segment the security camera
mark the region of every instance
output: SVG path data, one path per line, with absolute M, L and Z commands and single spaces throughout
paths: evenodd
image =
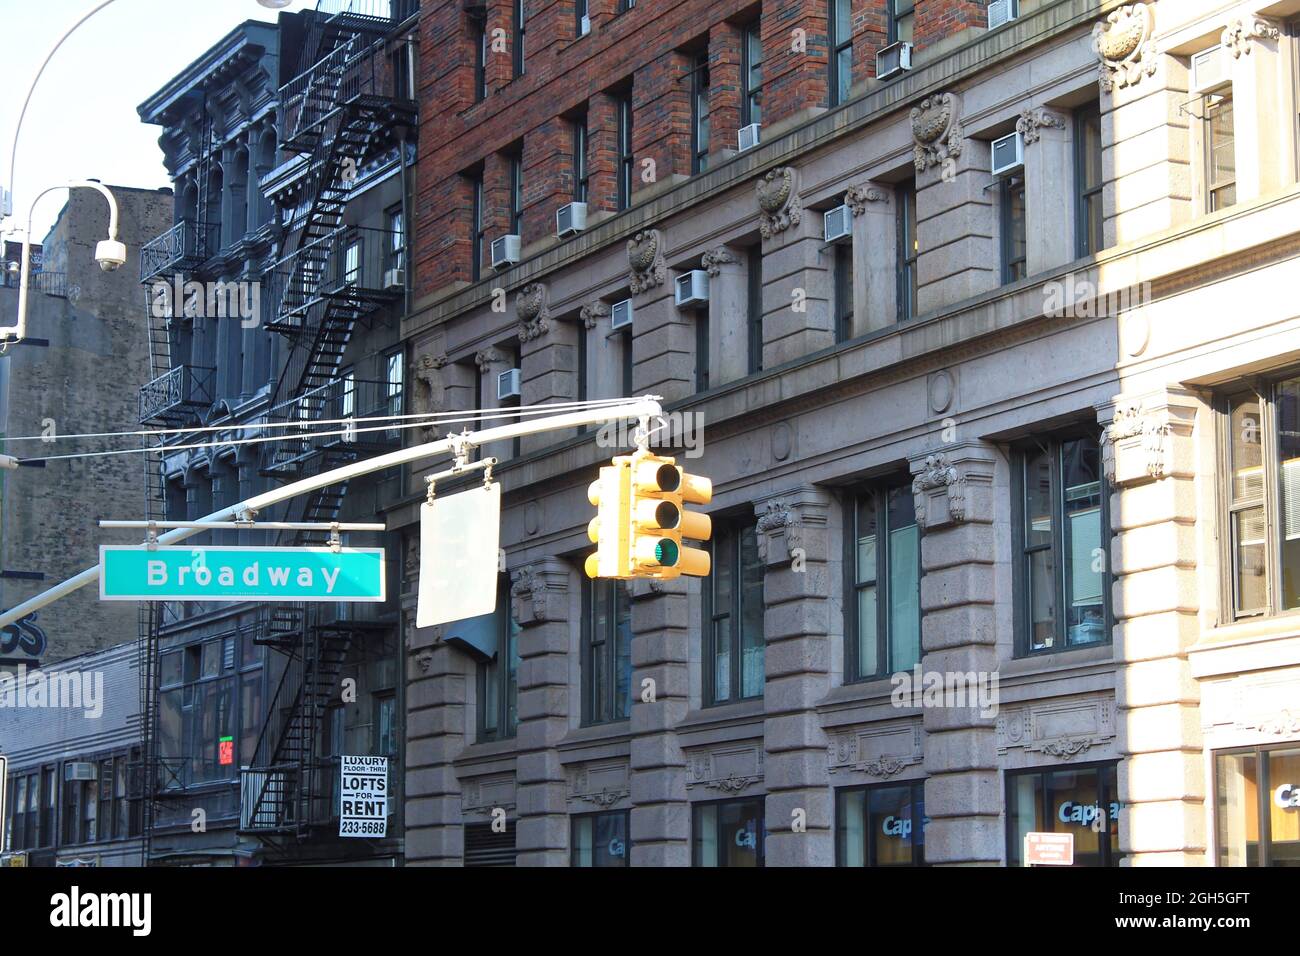
M 113 272 L 126 263 L 126 247 L 122 242 L 109 239 L 98 242 L 96 249 L 95 258 L 101 269 L 105 272 Z

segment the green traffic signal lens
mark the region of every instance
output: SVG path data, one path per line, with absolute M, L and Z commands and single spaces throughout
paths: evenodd
M 679 550 L 677 545 L 671 539 L 663 539 L 657 543 L 655 550 L 655 556 L 660 566 L 667 567 L 675 567 L 679 558 Z

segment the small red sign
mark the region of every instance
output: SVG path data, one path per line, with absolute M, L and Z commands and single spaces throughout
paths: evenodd
M 1041 865 L 1072 866 L 1074 859 L 1074 834 L 1067 832 L 1062 833 L 1030 832 L 1024 837 L 1024 855 L 1025 865 Z
M 233 764 L 234 760 L 234 748 L 233 737 L 222 737 L 219 742 L 219 764 L 222 766 L 228 766 Z

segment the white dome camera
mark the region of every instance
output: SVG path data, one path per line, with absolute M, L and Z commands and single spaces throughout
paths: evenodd
M 121 241 L 109 239 L 98 242 L 96 249 L 95 258 L 101 269 L 105 272 L 114 272 L 126 263 L 126 247 Z

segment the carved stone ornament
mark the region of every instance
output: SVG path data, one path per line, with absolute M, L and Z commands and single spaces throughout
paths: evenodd
M 522 288 L 516 300 L 516 314 L 519 320 L 518 336 L 521 342 L 526 342 L 546 334 L 550 330 L 549 312 L 546 301 L 546 286 L 542 283 L 530 283 Z
M 580 318 L 586 329 L 594 329 L 602 319 L 608 319 L 611 313 L 609 305 L 603 302 L 598 301 L 581 307 Z
M 929 522 L 933 525 L 955 521 L 963 521 L 966 517 L 966 481 L 955 466 L 949 463 L 945 454 L 927 455 L 923 471 L 914 478 L 912 488 L 916 503 L 916 521 L 923 530 Z M 946 498 L 947 516 L 932 514 L 929 505 L 940 498 Z
M 417 414 L 431 414 L 445 410 L 445 382 L 442 370 L 448 362 L 448 357 L 444 354 L 435 355 L 427 351 L 417 355 L 414 365 L 414 378 L 417 386 L 414 393 L 415 410 Z
M 666 267 L 663 256 L 663 246 L 662 237 L 658 230 L 650 229 L 638 232 L 627 243 L 628 260 L 631 271 L 629 281 L 630 291 L 635 295 L 666 282 Z
M 511 586 L 511 597 L 519 603 L 517 616 L 524 619 L 541 620 L 545 619 L 546 603 L 546 588 L 544 578 L 531 566 L 525 566 L 513 575 Z
M 701 258 L 702 267 L 708 272 L 709 276 L 714 278 L 719 277 L 722 265 L 735 264 L 739 261 L 737 256 L 726 246 L 719 246 L 705 252 Z
M 760 559 L 765 564 L 779 564 L 792 560 L 794 551 L 802 547 L 803 529 L 799 513 L 783 502 L 776 501 L 767 503 L 765 512 L 756 520 L 756 542 Z
M 1025 108 L 1017 121 L 1016 128 L 1026 145 L 1038 142 L 1041 137 L 1040 130 L 1044 128 L 1065 129 L 1064 119 L 1048 109 L 1041 107 L 1035 108 Z
M 1101 60 L 1099 80 L 1102 91 L 1109 92 L 1116 87 L 1122 88 L 1136 85 L 1144 75 L 1151 76 L 1157 71 L 1158 59 L 1152 39 L 1153 27 L 1153 12 L 1146 3 L 1138 2 L 1129 4 L 1112 11 L 1103 22 L 1096 23 L 1093 30 L 1093 46 Z
M 863 765 L 860 769 L 869 776 L 880 778 L 888 778 L 901 772 L 907 765 L 902 759 L 891 755 L 883 755 L 875 760 Z
M 869 204 L 886 200 L 886 194 L 871 184 L 865 183 L 851 186 L 844 195 L 844 201 L 855 217 L 864 214 Z
M 1143 478 L 1159 479 L 1164 476 L 1168 437 L 1171 430 L 1168 422 L 1157 416 L 1146 412 L 1140 402 L 1117 406 L 1113 420 L 1104 431 L 1101 446 L 1103 468 L 1108 482 L 1123 484 Z M 1122 456 L 1127 460 L 1122 465 L 1119 460 Z
M 1275 736 L 1291 736 L 1300 733 L 1300 713 L 1294 713 L 1288 709 L 1283 709 L 1277 714 L 1257 719 L 1250 727 Z
M 769 171 L 761 177 L 756 185 L 756 189 L 760 212 L 760 233 L 763 239 L 768 239 L 792 226 L 797 226 L 802 220 L 802 204 L 795 191 L 795 170 L 791 167 L 779 167 Z
M 475 356 L 475 362 L 479 369 L 481 374 L 487 373 L 491 366 L 495 364 L 505 364 L 507 360 L 503 354 L 494 348 L 487 348 L 477 352 Z
M 914 140 L 914 162 L 917 173 L 922 173 L 931 166 L 941 165 L 961 154 L 963 146 L 963 131 L 957 116 L 961 104 L 953 93 L 941 93 L 927 97 L 911 110 L 910 116 Z
M 1230 23 L 1223 33 L 1221 39 L 1222 45 L 1231 51 L 1234 58 L 1239 58 L 1244 54 L 1249 54 L 1253 48 L 1255 39 L 1277 40 L 1280 36 L 1280 29 L 1268 21 L 1254 17 L 1239 17 Z

